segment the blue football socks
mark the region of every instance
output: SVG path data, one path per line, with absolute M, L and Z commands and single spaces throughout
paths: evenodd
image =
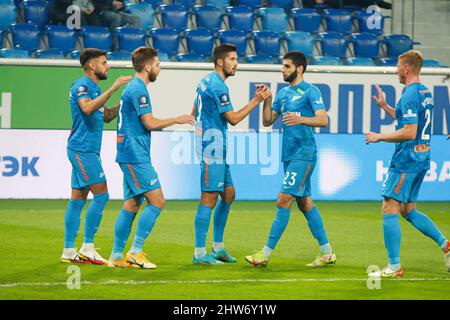
M 80 218 L 83 207 L 86 201 L 84 200 L 70 200 L 65 214 L 65 235 L 64 248 L 75 248 L 75 242 L 77 234 L 79 229 L 81 218 Z
M 206 239 L 209 227 L 211 214 L 211 208 L 200 204 L 198 207 L 197 212 L 194 223 L 195 227 L 195 248 L 206 248 Z
M 276 216 L 274 220 L 269 234 L 269 238 L 266 244 L 267 247 L 273 250 L 281 237 L 289 221 L 290 215 L 290 209 L 288 208 L 277 208 L 276 212 Z
M 314 237 L 318 242 L 321 247 L 321 253 L 326 254 L 331 253 L 331 249 L 323 223 L 321 216 L 316 206 L 314 206 L 311 210 L 303 214 L 307 220 L 308 225 L 311 232 Z
M 223 239 L 224 231 L 228 216 L 230 208 L 230 204 L 226 202 L 220 201 L 219 202 L 214 213 L 214 230 L 213 241 L 217 243 L 219 243 L 223 242 Z
M 136 216 L 136 213 L 132 212 L 122 209 L 120 212 L 115 224 L 115 235 L 112 253 L 110 258 L 114 260 L 119 260 L 123 258 L 123 252 L 125 248 L 128 239 L 131 231 L 133 222 Z
M 98 194 L 94 195 L 93 199 L 90 204 L 87 210 L 84 237 L 84 243 L 93 243 L 94 237 L 97 231 L 101 221 L 103 213 L 104 208 L 106 204 L 109 199 L 109 193 L 105 193 L 103 194 Z
M 385 246 L 387 250 L 388 254 L 389 264 L 389 268 L 396 271 L 400 268 L 400 251 L 401 235 L 401 231 L 399 219 L 398 214 L 383 214 L 383 229 Z
M 132 247 L 130 251 L 133 254 L 137 254 L 141 252 L 145 241 L 150 233 L 159 215 L 160 215 L 161 209 L 154 206 L 149 203 L 142 213 L 139 219 L 135 236 Z
M 410 222 L 413 226 L 424 234 L 432 239 L 440 246 L 442 250 L 445 250 L 447 243 L 446 239 L 440 231 L 434 224 L 430 218 L 424 214 L 417 210 L 413 210 L 406 216 L 406 220 Z

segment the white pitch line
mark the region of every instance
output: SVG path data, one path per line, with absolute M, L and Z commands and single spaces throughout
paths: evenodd
M 100 282 L 84 281 L 79 282 L 82 285 L 138 285 L 161 284 L 199 284 L 222 283 L 274 283 L 297 282 L 367 282 L 368 278 L 325 278 L 321 279 L 315 278 L 305 278 L 301 279 L 229 279 L 207 280 L 145 280 L 141 281 L 131 280 L 112 280 Z M 16 283 L 6 283 L 0 284 L 0 288 L 30 286 L 46 287 L 55 286 L 66 286 L 67 282 L 18 282 Z M 404 278 L 402 279 L 383 279 L 383 281 L 415 282 L 429 282 L 450 281 L 450 278 Z

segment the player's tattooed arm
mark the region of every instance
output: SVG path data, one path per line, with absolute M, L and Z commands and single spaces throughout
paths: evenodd
M 288 113 L 283 116 L 283 123 L 288 126 L 290 126 L 302 124 L 307 126 L 316 127 L 327 127 L 328 125 L 328 119 L 327 112 L 323 109 L 315 111 L 315 116 L 313 117 L 305 117 L 299 116 L 293 113 Z
M 148 113 L 141 116 L 141 120 L 146 128 L 150 131 L 158 131 L 170 126 L 177 124 L 188 124 L 195 125 L 195 120 L 193 116 L 188 114 L 182 115 L 172 118 L 165 119 L 161 119 L 154 117 L 152 113 Z
M 110 108 L 104 108 L 104 122 L 107 123 L 111 122 L 113 120 L 117 117 L 119 110 L 119 103 L 117 103 L 114 107 Z
M 393 108 L 389 105 L 386 102 L 384 94 L 378 84 L 375 85 L 378 95 L 378 97 L 376 96 L 371 97 L 374 99 L 378 106 L 380 106 L 391 118 L 395 120 L 395 109 Z
M 372 143 L 376 143 L 381 141 L 390 142 L 400 142 L 408 140 L 412 140 L 416 138 L 417 134 L 418 124 L 406 124 L 403 128 L 396 131 L 392 133 L 384 133 L 386 134 L 370 132 L 366 134 L 365 138 L 366 144 Z

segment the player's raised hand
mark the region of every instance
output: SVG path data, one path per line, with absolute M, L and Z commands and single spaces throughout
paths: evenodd
M 377 96 L 372 96 L 372 97 L 379 106 L 383 108 L 387 105 L 386 103 L 385 96 L 380 87 L 377 83 L 375 86 L 378 94 L 378 98 Z
M 188 124 L 195 125 L 195 120 L 194 116 L 188 114 L 184 114 L 184 115 L 177 116 L 176 119 L 177 124 Z
M 285 125 L 290 126 L 301 124 L 301 117 L 295 114 L 291 113 L 288 113 L 283 116 L 283 120 L 282 120 Z
M 365 135 L 365 140 L 366 144 L 372 143 L 376 143 L 380 141 L 379 134 L 378 134 L 374 132 L 370 132 Z
M 255 93 L 254 98 L 259 102 L 261 102 L 265 100 L 271 96 L 271 92 L 269 88 L 266 86 L 258 88 L 258 89 Z
M 111 87 L 114 91 L 118 90 L 122 85 L 127 83 L 132 80 L 133 77 L 131 76 L 122 76 L 118 77 Z

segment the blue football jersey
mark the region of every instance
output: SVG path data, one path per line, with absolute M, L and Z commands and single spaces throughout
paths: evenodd
M 197 88 L 195 101 L 196 133 L 196 151 L 201 160 L 209 159 L 222 160 L 226 160 L 226 152 L 227 134 L 228 122 L 223 114 L 234 109 L 230 100 L 228 87 L 218 73 L 212 72 L 204 77 L 200 82 Z
M 120 102 L 120 106 L 117 124 L 117 153 L 116 162 L 121 163 L 140 163 L 151 162 L 150 156 L 151 136 L 151 132 L 145 127 L 140 118 L 141 116 L 152 112 L 150 97 L 146 85 L 141 79 L 134 77 L 128 84 L 122 94 Z
M 72 118 L 72 126 L 70 135 L 68 139 L 68 148 L 75 151 L 100 153 L 101 147 L 104 119 L 103 118 L 103 107 L 88 116 L 80 108 L 78 103 L 80 99 L 87 98 L 94 99 L 101 95 L 101 91 L 98 84 L 85 75 L 84 77 L 73 82 L 70 91 L 70 102 Z
M 431 151 L 430 146 L 433 100 L 430 90 L 421 83 L 412 83 L 406 87 L 402 95 L 395 108 L 396 130 L 403 128 L 407 124 L 417 124 L 418 126 L 416 138 L 413 140 L 409 140 L 396 143 L 394 154 L 390 163 L 390 170 L 397 172 L 418 172 L 430 169 L 430 155 Z
M 325 108 L 320 90 L 315 86 L 309 83 L 303 81 L 294 87 L 288 86 L 281 89 L 277 94 L 271 108 L 282 116 L 288 113 L 293 113 L 299 116 L 306 117 L 314 117 L 317 110 L 325 110 Z M 298 160 L 317 161 L 317 150 L 312 127 L 304 125 L 287 126 L 283 124 L 282 153 L 282 161 Z

